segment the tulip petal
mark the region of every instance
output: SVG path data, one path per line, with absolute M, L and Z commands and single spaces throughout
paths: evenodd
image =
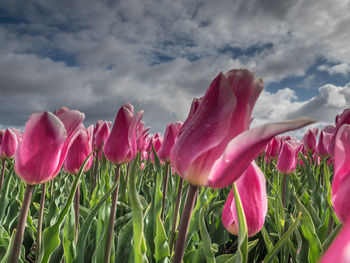
M 252 162 L 236 183 L 239 194 L 242 201 L 242 204 L 247 224 L 248 236 L 252 236 L 260 231 L 264 223 L 267 212 L 268 204 L 266 190 L 266 180 L 260 168 L 253 162 Z M 225 204 L 222 216 L 222 220 L 223 224 L 228 231 L 234 235 L 238 235 L 238 220 L 234 198 L 232 189 Z
M 63 146 L 67 137 L 64 125 L 56 116 L 49 112 L 44 112 L 31 115 L 25 126 L 25 131 L 23 139 L 19 145 L 15 155 L 15 170 L 19 177 L 28 184 L 39 184 L 50 180 L 52 176 L 58 168 Z
M 219 74 L 213 81 L 208 89 L 199 106 L 190 120 L 185 122 L 178 136 L 176 143 L 171 152 L 171 161 L 173 166 L 181 176 L 190 181 L 188 177 L 188 173 L 195 174 L 196 180 L 201 180 L 198 177 L 202 176 L 206 178 L 211 165 L 218 156 L 212 160 L 207 158 L 199 158 L 202 154 L 206 154 L 216 146 L 220 144 L 222 140 L 226 135 L 230 126 L 230 121 L 236 102 L 233 92 L 223 75 Z M 191 165 L 197 171 L 188 171 Z M 199 159 L 197 163 L 193 163 L 197 158 Z M 207 161 L 202 162 L 204 159 Z M 191 182 L 195 184 L 196 182 Z
M 316 122 L 312 119 L 308 118 L 302 118 L 293 120 L 282 122 L 268 124 L 245 131 L 233 139 L 228 145 L 224 153 L 214 164 L 208 179 L 207 186 L 215 188 L 222 188 L 231 184 L 241 176 L 250 163 L 260 152 L 271 139 L 278 134 L 293 130 L 298 129 L 307 125 Z
M 350 261 L 350 222 L 347 222 L 343 227 L 335 239 L 332 243 L 323 256 L 320 262 L 321 263 L 329 263 L 333 262 L 342 263 L 349 263 Z
M 350 174 L 350 125 L 344 124 L 339 129 L 335 140 L 334 157 L 334 176 L 332 184 L 332 194 L 335 194 L 340 186 L 344 182 L 342 182 L 345 177 Z

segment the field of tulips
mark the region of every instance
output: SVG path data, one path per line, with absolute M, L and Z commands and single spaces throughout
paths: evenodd
M 249 129 L 254 105 L 263 88 L 263 82 L 247 70 L 232 70 L 224 74 L 220 74 L 212 81 L 203 97 L 193 100 L 187 119 L 183 122 L 168 123 L 163 137 L 160 133 L 152 134 L 142 121 L 143 111 L 135 112 L 133 106 L 127 103 L 120 107 L 114 122 L 100 121 L 86 129 L 83 124 L 85 114 L 63 107 L 53 113 L 47 111 L 31 114 L 23 132 L 11 128 L 1 131 L 0 142 L 1 171 L 0 192 L 0 263 L 35 262 L 62 262 L 66 263 L 101 262 L 175 262 L 209 262 L 213 263 L 248 262 L 350 262 L 350 222 L 346 219 L 350 213 L 350 202 L 346 200 L 350 193 L 350 135 L 350 108 L 336 116 L 335 123 L 320 130 L 310 128 L 300 140 L 284 134 L 289 131 L 299 129 L 316 121 L 305 118 L 267 124 Z

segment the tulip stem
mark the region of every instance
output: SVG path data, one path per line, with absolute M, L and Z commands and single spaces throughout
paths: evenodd
M 117 186 L 112 195 L 112 202 L 110 214 L 109 224 L 105 253 L 105 258 L 104 262 L 109 263 L 110 261 L 111 250 L 112 242 L 114 234 L 114 224 L 116 212 L 118 195 L 119 187 L 119 182 L 118 182 L 120 174 L 120 166 L 118 163 L 115 168 L 115 180 L 117 183 L 118 181 Z
M 282 188 L 283 186 L 282 191 L 282 204 L 284 210 L 285 207 L 285 202 L 286 190 L 286 186 L 287 176 L 288 176 L 287 174 L 283 174 L 283 184 Z
M 189 225 L 192 212 L 196 199 L 198 190 L 198 186 L 193 185 L 189 183 L 189 188 L 184 209 L 183 210 L 182 216 L 181 218 L 179 231 L 175 246 L 175 250 L 173 259 L 173 263 L 181 263 L 183 259 L 185 249 L 187 232 L 188 232 Z
M 42 232 L 42 223 L 44 207 L 46 190 L 46 183 L 43 183 L 42 186 L 41 192 L 40 205 L 38 219 L 37 235 L 37 239 L 36 258 L 36 262 L 38 262 L 40 253 L 41 251 Z
M 6 159 L 4 159 L 6 158 L 2 159 L 2 168 L 1 172 L 0 185 L 0 196 L 1 194 L 1 190 L 3 182 L 5 170 L 6 164 Z
M 182 177 L 178 177 L 180 178 L 178 188 L 176 200 L 174 212 L 173 218 L 172 225 L 171 233 L 169 246 L 170 250 L 170 254 L 172 253 L 174 241 L 175 239 L 175 233 L 177 224 L 177 220 L 180 206 L 182 193 L 183 185 L 183 179 Z
M 97 174 L 99 163 L 98 157 L 99 155 L 99 151 L 95 151 L 95 158 L 93 170 L 94 181 L 93 185 L 92 194 L 97 184 Z
M 17 226 L 17 229 L 11 253 L 9 262 L 13 263 L 17 263 L 19 259 L 19 256 L 23 239 L 24 232 L 29 209 L 34 188 L 34 185 L 31 185 L 27 184 L 25 193 L 21 209 Z
M 78 183 L 74 198 L 74 202 L 75 218 L 75 240 L 77 241 L 78 234 L 79 228 L 79 217 L 80 199 L 80 183 Z
M 164 216 L 165 208 L 166 198 L 168 182 L 169 172 L 169 164 L 170 163 L 166 162 L 164 168 L 163 188 L 163 194 L 162 205 L 161 216 L 161 220 L 164 221 Z

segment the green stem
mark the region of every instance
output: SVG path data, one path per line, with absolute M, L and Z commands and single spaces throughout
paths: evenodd
M 283 209 L 285 208 L 285 204 L 286 190 L 286 186 L 287 176 L 288 176 L 287 174 L 283 174 L 283 181 L 282 196 L 282 203 Z
M 93 188 L 91 192 L 92 194 L 97 184 L 97 174 L 99 163 L 98 156 L 99 158 L 99 151 L 96 151 L 95 154 L 95 160 L 93 169 L 93 173 L 94 179 Z
M 19 259 L 19 256 L 23 239 L 23 235 L 24 233 L 26 221 L 28 214 L 29 209 L 31 202 L 31 198 L 33 193 L 34 187 L 34 185 L 31 185 L 27 184 L 25 193 L 21 209 L 17 226 L 17 231 L 15 237 L 14 242 L 11 253 L 9 262 L 13 263 L 17 263 Z
M 178 235 L 175 246 L 175 250 L 173 259 L 173 263 L 181 263 L 183 259 L 185 249 L 187 233 L 188 231 L 190 220 L 193 208 L 196 200 L 197 194 L 199 187 L 191 184 L 190 183 L 188 193 L 186 199 L 185 207 L 184 207 L 180 223 L 180 226 Z
M 2 159 L 2 168 L 1 172 L 0 185 L 0 196 L 1 194 L 1 190 L 3 182 L 5 170 L 6 164 L 6 159 L 4 159 L 6 158 Z
M 116 165 L 115 170 L 115 182 L 118 182 L 117 186 L 113 193 L 112 198 L 112 203 L 111 207 L 109 223 L 108 232 L 106 243 L 105 253 L 104 258 L 104 262 L 109 263 L 110 261 L 111 250 L 112 242 L 114 234 L 114 229 L 113 229 L 116 212 L 117 206 L 118 193 L 119 189 L 119 185 L 118 179 L 119 181 L 120 171 L 120 165 Z
M 177 224 L 177 220 L 180 206 L 182 193 L 183 185 L 183 179 L 184 178 L 180 177 L 179 183 L 176 200 L 174 214 L 173 218 L 172 225 L 171 233 L 169 246 L 170 250 L 170 254 L 172 253 L 175 237 L 176 232 L 175 234 Z
M 36 262 L 38 262 L 40 253 L 41 251 L 42 232 L 42 223 L 45 200 L 46 188 L 46 183 L 43 183 L 42 185 L 41 194 L 40 205 L 38 218 L 37 237 L 37 241 L 36 258 Z
M 79 228 L 79 217 L 80 199 L 80 183 L 78 183 L 74 198 L 74 202 L 75 218 L 75 240 L 77 240 Z
M 164 168 L 163 188 L 162 206 L 161 215 L 161 220 L 164 221 L 164 216 L 165 208 L 166 198 L 168 182 L 169 174 L 169 164 L 170 163 L 166 162 Z

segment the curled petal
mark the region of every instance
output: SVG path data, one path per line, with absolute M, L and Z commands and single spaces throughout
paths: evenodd
M 268 124 L 245 131 L 233 139 L 228 145 L 222 156 L 215 162 L 208 179 L 207 186 L 215 188 L 222 188 L 231 184 L 241 176 L 250 163 L 260 152 L 271 139 L 278 134 L 293 130 L 298 129 L 307 125 L 316 122 L 312 119 L 308 118 L 301 118 L 289 121 Z

